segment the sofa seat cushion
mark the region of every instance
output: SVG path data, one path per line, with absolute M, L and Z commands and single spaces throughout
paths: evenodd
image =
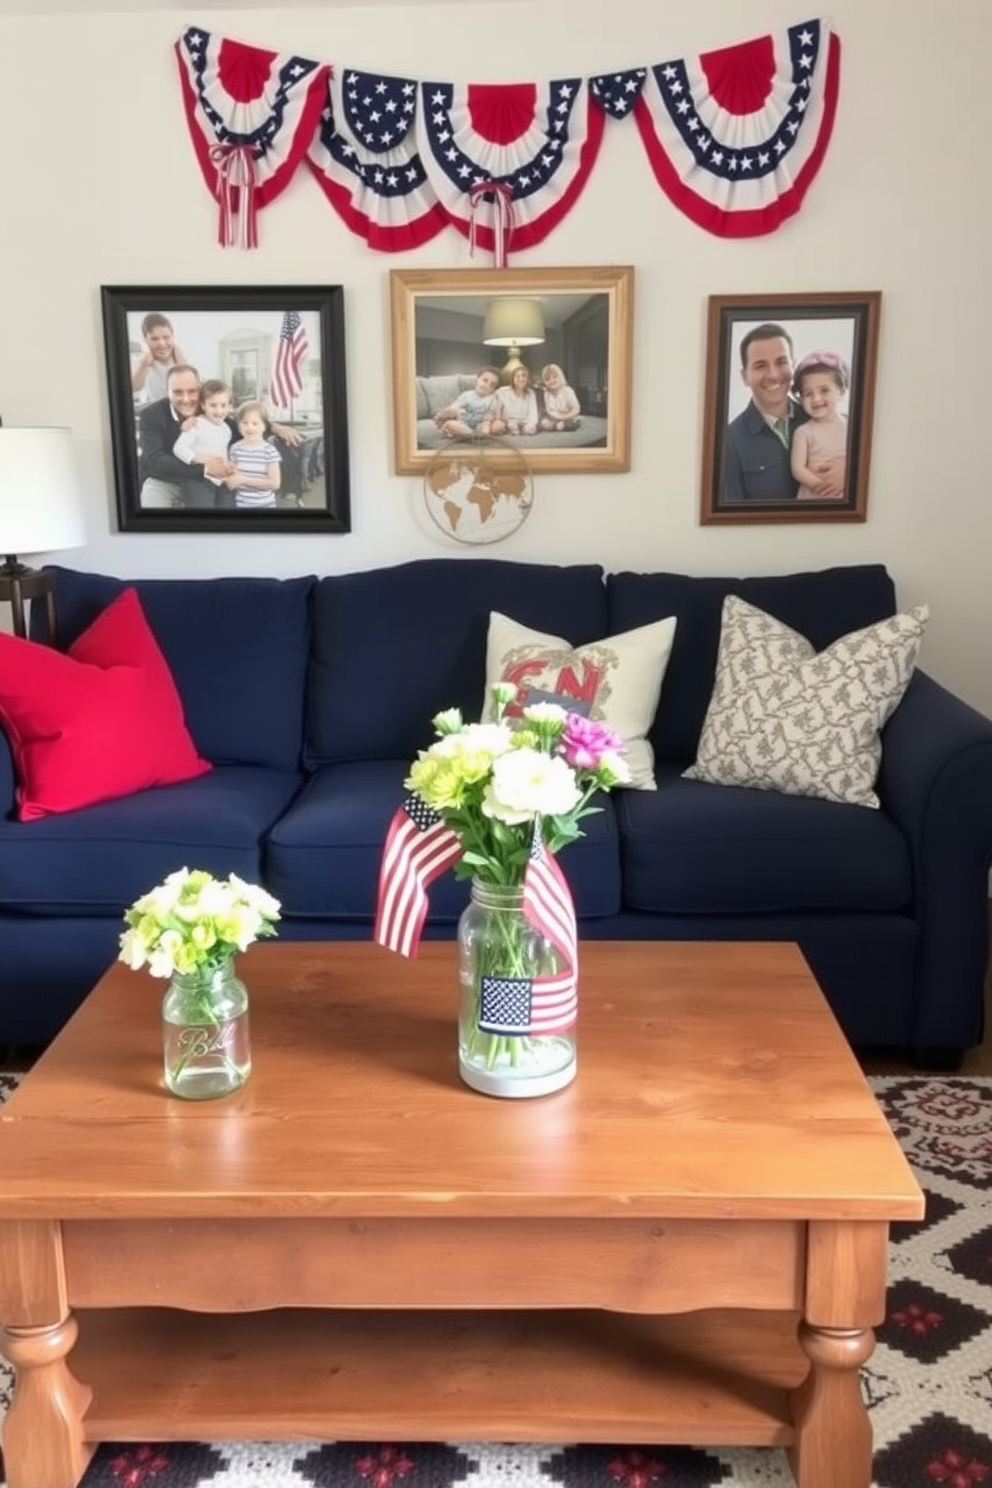
M 906 910 L 912 904 L 913 880 L 907 840 L 886 813 L 817 799 L 686 780 L 669 766 L 659 771 L 657 792 L 615 792 L 623 869 L 625 907 L 643 912 L 714 914 L 852 910 L 866 913 Z
M 181 784 L 151 789 L 75 811 L 26 823 L 0 820 L 0 906 L 7 911 L 45 915 L 122 915 L 126 907 L 179 867 L 199 867 L 225 877 L 232 871 L 249 881 L 259 881 L 262 870 L 261 838 L 297 794 L 302 780 L 296 773 L 241 766 L 218 766 L 209 774 Z
M 54 567 L 61 642 L 67 646 L 126 587 L 133 587 L 170 669 L 183 703 L 187 727 L 200 754 L 215 764 L 263 765 L 276 770 L 296 770 L 300 766 L 309 642 L 309 602 L 315 579 L 308 576 L 286 580 L 246 577 L 122 581 L 110 576 Z M 43 616 L 36 605 L 32 613 L 32 634 L 43 635 Z
M 325 577 L 318 582 L 314 597 L 313 644 L 305 760 L 310 768 L 335 763 L 411 759 L 432 740 L 431 718 L 441 710 L 459 706 L 467 720 L 480 718 L 485 699 L 485 656 L 490 611 L 500 608 L 533 629 L 565 634 L 578 646 L 605 635 L 606 600 L 602 569 L 597 565 L 556 566 L 484 559 L 426 559 L 383 569 Z
M 325 919 L 365 919 L 372 926 L 375 916 L 381 855 L 389 825 L 404 796 L 403 783 L 410 765 L 407 761 L 393 760 L 327 766 L 313 773 L 302 792 L 271 831 L 266 846 L 264 884 L 281 902 L 284 919 L 295 916 Z M 584 820 L 587 835 L 564 850 L 559 858 L 570 884 L 579 917 L 616 914 L 621 902 L 618 844 L 612 797 L 603 797 L 604 810 Z M 469 886 L 447 872 L 429 887 L 429 922 L 454 923 L 469 900 Z

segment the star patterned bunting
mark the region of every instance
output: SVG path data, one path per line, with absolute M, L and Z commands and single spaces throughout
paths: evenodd
M 577 201 L 597 157 L 606 120 L 633 116 L 656 180 L 674 204 L 696 224 L 720 236 L 751 236 L 772 231 L 798 210 L 828 147 L 839 94 L 840 42 L 825 19 L 814 19 L 720 50 L 590 77 L 565 77 L 542 83 L 474 84 L 418 80 L 351 68 L 337 72 L 307 59 L 260 51 L 190 27 L 177 45 L 188 122 L 206 182 L 231 221 L 242 194 L 263 205 L 282 189 L 302 157 L 345 224 L 376 249 L 395 252 L 419 246 L 450 224 L 505 264 L 509 252 L 541 243 Z

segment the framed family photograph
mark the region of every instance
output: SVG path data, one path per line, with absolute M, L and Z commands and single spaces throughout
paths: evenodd
M 205 288 L 102 286 L 101 295 L 118 525 L 120 532 L 347 533 L 351 528 L 343 298 L 342 286 Z
M 871 291 L 709 297 L 708 309 L 701 504 L 701 523 L 862 521 L 866 520 L 881 293 Z
M 390 274 L 394 462 L 397 474 L 421 474 L 438 451 L 455 441 L 481 438 L 514 446 L 534 471 L 581 473 L 630 470 L 630 448 L 633 268 L 613 267 L 541 269 L 394 270 Z

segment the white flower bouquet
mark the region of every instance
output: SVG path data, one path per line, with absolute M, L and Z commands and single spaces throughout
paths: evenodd
M 575 915 L 569 888 L 553 854 L 583 835 L 582 820 L 597 809 L 592 797 L 631 780 L 619 735 L 607 726 L 547 701 L 524 706 L 514 719 L 506 715 L 518 692 L 510 682 L 492 688 L 494 722 L 466 724 L 459 709 L 447 709 L 433 719 L 437 740 L 417 756 L 404 783 L 411 796 L 393 819 L 383 853 L 375 939 L 390 949 L 413 955 L 427 909 L 426 886 L 450 865 L 456 877 L 473 879 L 472 903 L 459 924 L 460 986 L 459 1055 L 462 1078 L 482 1091 L 502 1093 L 504 1071 L 529 1075 L 532 1094 L 558 1088 L 573 1076 L 577 953 Z
M 441 712 L 433 721 L 438 740 L 415 759 L 404 785 L 441 818 L 460 840 L 461 851 L 454 875 L 496 885 L 522 885 L 537 828 L 546 851 L 553 853 L 582 835 L 581 819 L 600 808 L 590 803 L 596 792 L 630 782 L 621 737 L 610 727 L 546 701 L 523 707 L 518 720 L 510 721 L 505 712 L 518 693 L 514 683 L 498 683 L 492 688 L 495 722 L 465 724 L 458 708 Z
M 147 964 L 150 975 L 161 978 L 215 971 L 260 937 L 277 935 L 275 924 L 280 916 L 280 903 L 263 889 L 232 875 L 220 881 L 207 871 L 183 868 L 168 875 L 164 882 L 139 898 L 125 913 L 126 930 L 121 934 L 119 959 L 135 971 Z

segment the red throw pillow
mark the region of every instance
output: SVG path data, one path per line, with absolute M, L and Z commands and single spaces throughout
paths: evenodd
M 8 735 L 17 777 L 17 817 L 24 821 L 80 808 L 146 788 L 192 779 L 213 768 L 199 756 L 187 730 L 182 705 L 170 669 L 149 626 L 135 589 L 124 590 L 75 641 L 67 652 L 6 634 L 0 635 L 0 722 Z

